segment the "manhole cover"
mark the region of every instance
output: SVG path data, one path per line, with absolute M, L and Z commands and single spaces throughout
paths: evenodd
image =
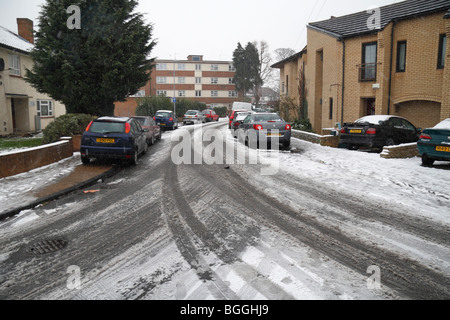
M 46 240 L 36 243 L 32 245 L 28 248 L 28 252 L 38 255 L 43 255 L 58 251 L 62 249 L 67 246 L 67 242 L 63 240 L 59 239 L 55 239 L 51 240 Z

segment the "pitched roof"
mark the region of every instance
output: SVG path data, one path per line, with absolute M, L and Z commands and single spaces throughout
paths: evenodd
M 26 54 L 29 54 L 32 49 L 35 46 L 23 38 L 11 31 L 1 26 L 0 27 L 0 46 L 3 47 L 13 50 L 16 50 Z
M 407 0 L 397 3 L 380 7 L 380 26 L 383 30 L 391 21 L 410 18 L 435 13 L 447 11 L 446 16 L 450 14 L 450 0 Z M 374 14 L 373 10 L 369 10 L 340 17 L 332 18 L 327 20 L 311 23 L 307 27 L 319 30 L 330 34 L 336 37 L 343 37 L 341 38 L 351 37 L 367 33 L 371 33 L 375 31 L 368 28 L 368 22 Z

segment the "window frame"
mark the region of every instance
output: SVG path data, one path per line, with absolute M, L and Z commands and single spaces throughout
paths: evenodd
M 445 68 L 446 52 L 446 45 L 447 39 L 446 34 L 440 34 L 439 39 L 439 43 L 438 60 L 437 69 L 443 69 Z
M 38 116 L 43 118 L 48 117 L 54 117 L 53 102 L 52 100 L 37 100 L 37 114 Z M 42 106 L 45 105 L 46 103 L 47 110 L 47 114 L 43 114 L 42 111 Z
M 406 72 L 407 56 L 407 41 L 398 41 L 397 44 L 397 53 L 396 72 L 399 73 Z M 400 49 L 403 44 L 404 46 L 404 52 L 402 53 Z M 401 56 L 403 53 L 403 63 L 401 66 Z
M 8 54 L 9 70 L 10 71 L 9 74 L 13 76 L 17 76 L 20 77 L 21 75 L 21 67 L 20 60 L 21 60 L 19 55 L 12 54 Z

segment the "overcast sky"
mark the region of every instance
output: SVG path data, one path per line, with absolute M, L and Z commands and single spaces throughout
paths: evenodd
M 209 0 L 161 0 L 157 1 L 141 0 L 137 11 L 144 13 L 148 22 L 154 23 L 154 38 L 158 40 L 158 44 L 152 53 L 152 57 L 172 59 L 185 59 L 189 54 L 203 55 L 205 60 L 231 60 L 233 52 L 239 41 L 244 45 L 248 42 L 265 40 L 268 44 L 271 51 L 280 48 L 291 48 L 299 52 L 306 44 L 306 23 L 329 19 L 332 16 L 340 16 L 402 1 L 398 0 L 308 0 L 229 0 L 225 1 Z M 45 0 L 0 0 L 0 25 L 17 33 L 16 18 L 30 18 L 37 25 L 40 9 Z

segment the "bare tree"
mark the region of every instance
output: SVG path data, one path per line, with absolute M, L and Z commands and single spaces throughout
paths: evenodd
M 259 106 L 261 88 L 265 83 L 269 82 L 272 74 L 272 67 L 271 69 L 272 59 L 271 54 L 269 50 L 269 44 L 263 40 L 259 42 L 255 41 L 253 43 L 258 50 L 260 63 L 259 74 L 262 81 L 261 86 L 255 86 L 253 89 L 253 93 L 255 98 L 256 105 Z
M 294 50 L 290 48 L 280 48 L 275 50 L 275 55 L 276 61 L 281 61 L 292 56 L 296 53 L 295 50 Z

